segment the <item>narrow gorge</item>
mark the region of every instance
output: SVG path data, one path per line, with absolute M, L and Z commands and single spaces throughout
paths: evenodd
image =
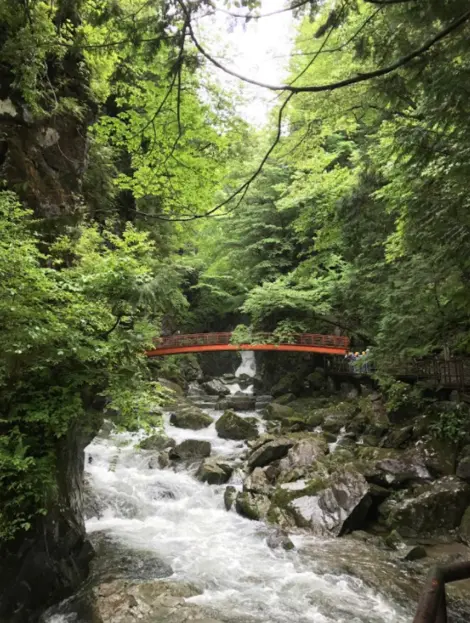
M 432 420 L 430 413 L 417 415 L 403 423 L 390 424 L 379 394 L 364 386 L 360 396 L 353 384 L 343 383 L 334 394 L 318 368 L 305 377 L 300 398 L 291 393 L 274 396 L 259 393 L 263 386 L 253 352 L 244 352 L 238 369 L 219 378 L 203 377 L 186 383 L 186 392 L 172 382 L 161 380 L 175 392 L 163 415 L 163 431 L 118 433 L 109 421 L 86 450 L 86 485 L 85 508 L 87 532 L 97 552 L 89 582 L 73 597 L 53 608 L 41 618 L 42 623 L 159 621 L 250 622 L 295 620 L 301 623 L 353 622 L 362 623 L 406 623 L 412 617 L 427 569 L 432 563 L 466 559 L 470 497 L 470 486 L 452 473 L 450 454 L 430 437 L 427 448 L 416 442 L 417 431 Z M 450 592 L 451 621 L 466 621 L 470 610 L 463 586 Z M 277 394 L 289 380 L 285 376 L 273 388 Z M 433 409 L 444 409 L 452 403 L 434 402 Z

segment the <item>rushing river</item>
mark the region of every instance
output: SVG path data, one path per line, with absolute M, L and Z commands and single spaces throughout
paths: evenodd
M 190 601 L 206 606 L 235 621 L 318 623 L 404 623 L 410 619 L 402 610 L 354 577 L 334 570 L 328 571 L 323 553 L 329 546 L 320 540 L 304 535 L 291 536 L 296 546 L 294 551 L 271 550 L 266 541 L 269 530 L 264 524 L 246 519 L 233 512 L 226 512 L 223 502 L 224 485 L 220 487 L 201 484 L 188 470 L 148 469 L 148 454 L 134 449 L 139 436 L 121 434 L 105 439 L 98 438 L 86 449 L 93 462 L 87 464 L 88 477 L 97 493 L 109 503 L 102 519 L 92 519 L 87 522 L 88 532 L 105 531 L 130 548 L 151 550 L 174 569 L 172 580 L 189 581 L 204 592 Z M 235 458 L 245 452 L 243 443 L 218 439 L 214 426 L 198 431 L 173 428 L 166 418 L 165 431 L 179 443 L 186 438 L 208 439 L 212 444 L 212 454 Z M 232 484 L 239 485 L 242 481 L 235 470 Z M 215 420 L 221 413 L 211 411 Z M 255 414 L 244 412 L 239 414 L 246 417 Z

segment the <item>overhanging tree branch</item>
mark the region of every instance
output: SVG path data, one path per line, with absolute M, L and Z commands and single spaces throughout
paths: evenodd
M 373 71 L 360 74 L 335 82 L 319 85 L 296 86 L 287 84 L 283 85 L 272 85 L 255 80 L 237 72 L 225 66 L 205 50 L 196 37 L 190 21 L 188 28 L 192 41 L 199 52 L 216 67 L 228 74 L 250 84 L 273 91 L 280 91 L 289 92 L 293 94 L 332 91 L 376 78 L 384 76 L 393 72 L 409 63 L 413 60 L 423 55 L 436 44 L 456 30 L 464 24 L 470 19 L 470 10 L 464 13 L 445 28 L 441 30 L 428 40 L 421 46 L 408 54 L 400 58 L 390 65 Z M 179 3 L 187 17 L 189 13 L 183 2 L 179 0 Z

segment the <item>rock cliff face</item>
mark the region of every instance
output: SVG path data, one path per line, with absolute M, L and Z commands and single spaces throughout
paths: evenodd
M 0 622 L 16 623 L 37 620 L 38 613 L 48 604 L 67 596 L 87 577 L 93 550 L 86 538 L 82 509 L 84 450 L 92 437 L 76 429 L 71 429 L 68 435 L 59 444 L 57 450 L 57 478 L 58 492 L 57 501 L 45 517 L 39 519 L 29 532 L 21 534 L 21 538 L 0 548 Z

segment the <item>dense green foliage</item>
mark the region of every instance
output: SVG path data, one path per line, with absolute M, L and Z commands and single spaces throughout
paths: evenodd
M 445 347 L 456 354 L 468 352 L 470 329 L 468 322 L 470 254 L 468 180 L 469 165 L 469 104 L 467 88 L 470 66 L 468 25 L 462 26 L 421 57 L 386 76 L 333 91 L 297 94 L 286 107 L 283 136 L 244 204 L 227 218 L 225 229 L 217 239 L 208 238 L 214 257 L 206 253 L 209 274 L 224 258 L 224 269 L 243 290 L 242 312 L 248 314 L 257 329 L 273 330 L 281 320 L 300 321 L 312 331 L 331 331 L 334 325 L 353 337 L 360 346 L 372 345 L 377 358 L 395 358 L 439 352 Z M 388 65 L 423 45 L 429 38 L 466 12 L 466 3 L 456 0 L 447 3 L 427 2 L 377 3 L 339 3 L 336 17 L 331 10 L 336 3 L 327 3 L 313 19 L 306 15 L 300 22 L 290 70 L 296 85 L 326 84 Z M 223 279 L 213 285 L 224 289 Z
M 296 38 L 285 88 L 265 130 L 256 131 L 237 115 L 241 94 L 214 79 L 212 59 L 197 38 L 197 20 L 216 9 L 209 0 L 0 0 L 0 63 L 1 101 L 0 172 L 4 183 L 0 191 L 0 297 L 2 349 L 0 356 L 0 539 L 8 539 L 54 505 L 59 443 L 69 435 L 95 431 L 103 414 L 98 398 L 114 399 L 123 425 L 141 425 L 146 404 L 161 399 L 142 352 L 160 331 L 226 329 L 239 325 L 234 340 L 248 339 L 259 331 L 273 331 L 279 340 L 289 340 L 296 331 L 342 332 L 353 337 L 360 346 L 373 345 L 376 362 L 443 351 L 467 353 L 470 346 L 470 202 L 467 182 L 470 170 L 469 17 L 466 1 L 358 0 L 295 3 Z M 236 13 L 247 9 L 252 20 L 261 5 L 257 0 L 215 3 Z M 279 140 L 250 184 L 246 184 L 277 136 Z M 178 377 L 177 363 L 167 361 L 166 373 Z M 351 82 L 339 88 L 318 88 L 345 80 Z

